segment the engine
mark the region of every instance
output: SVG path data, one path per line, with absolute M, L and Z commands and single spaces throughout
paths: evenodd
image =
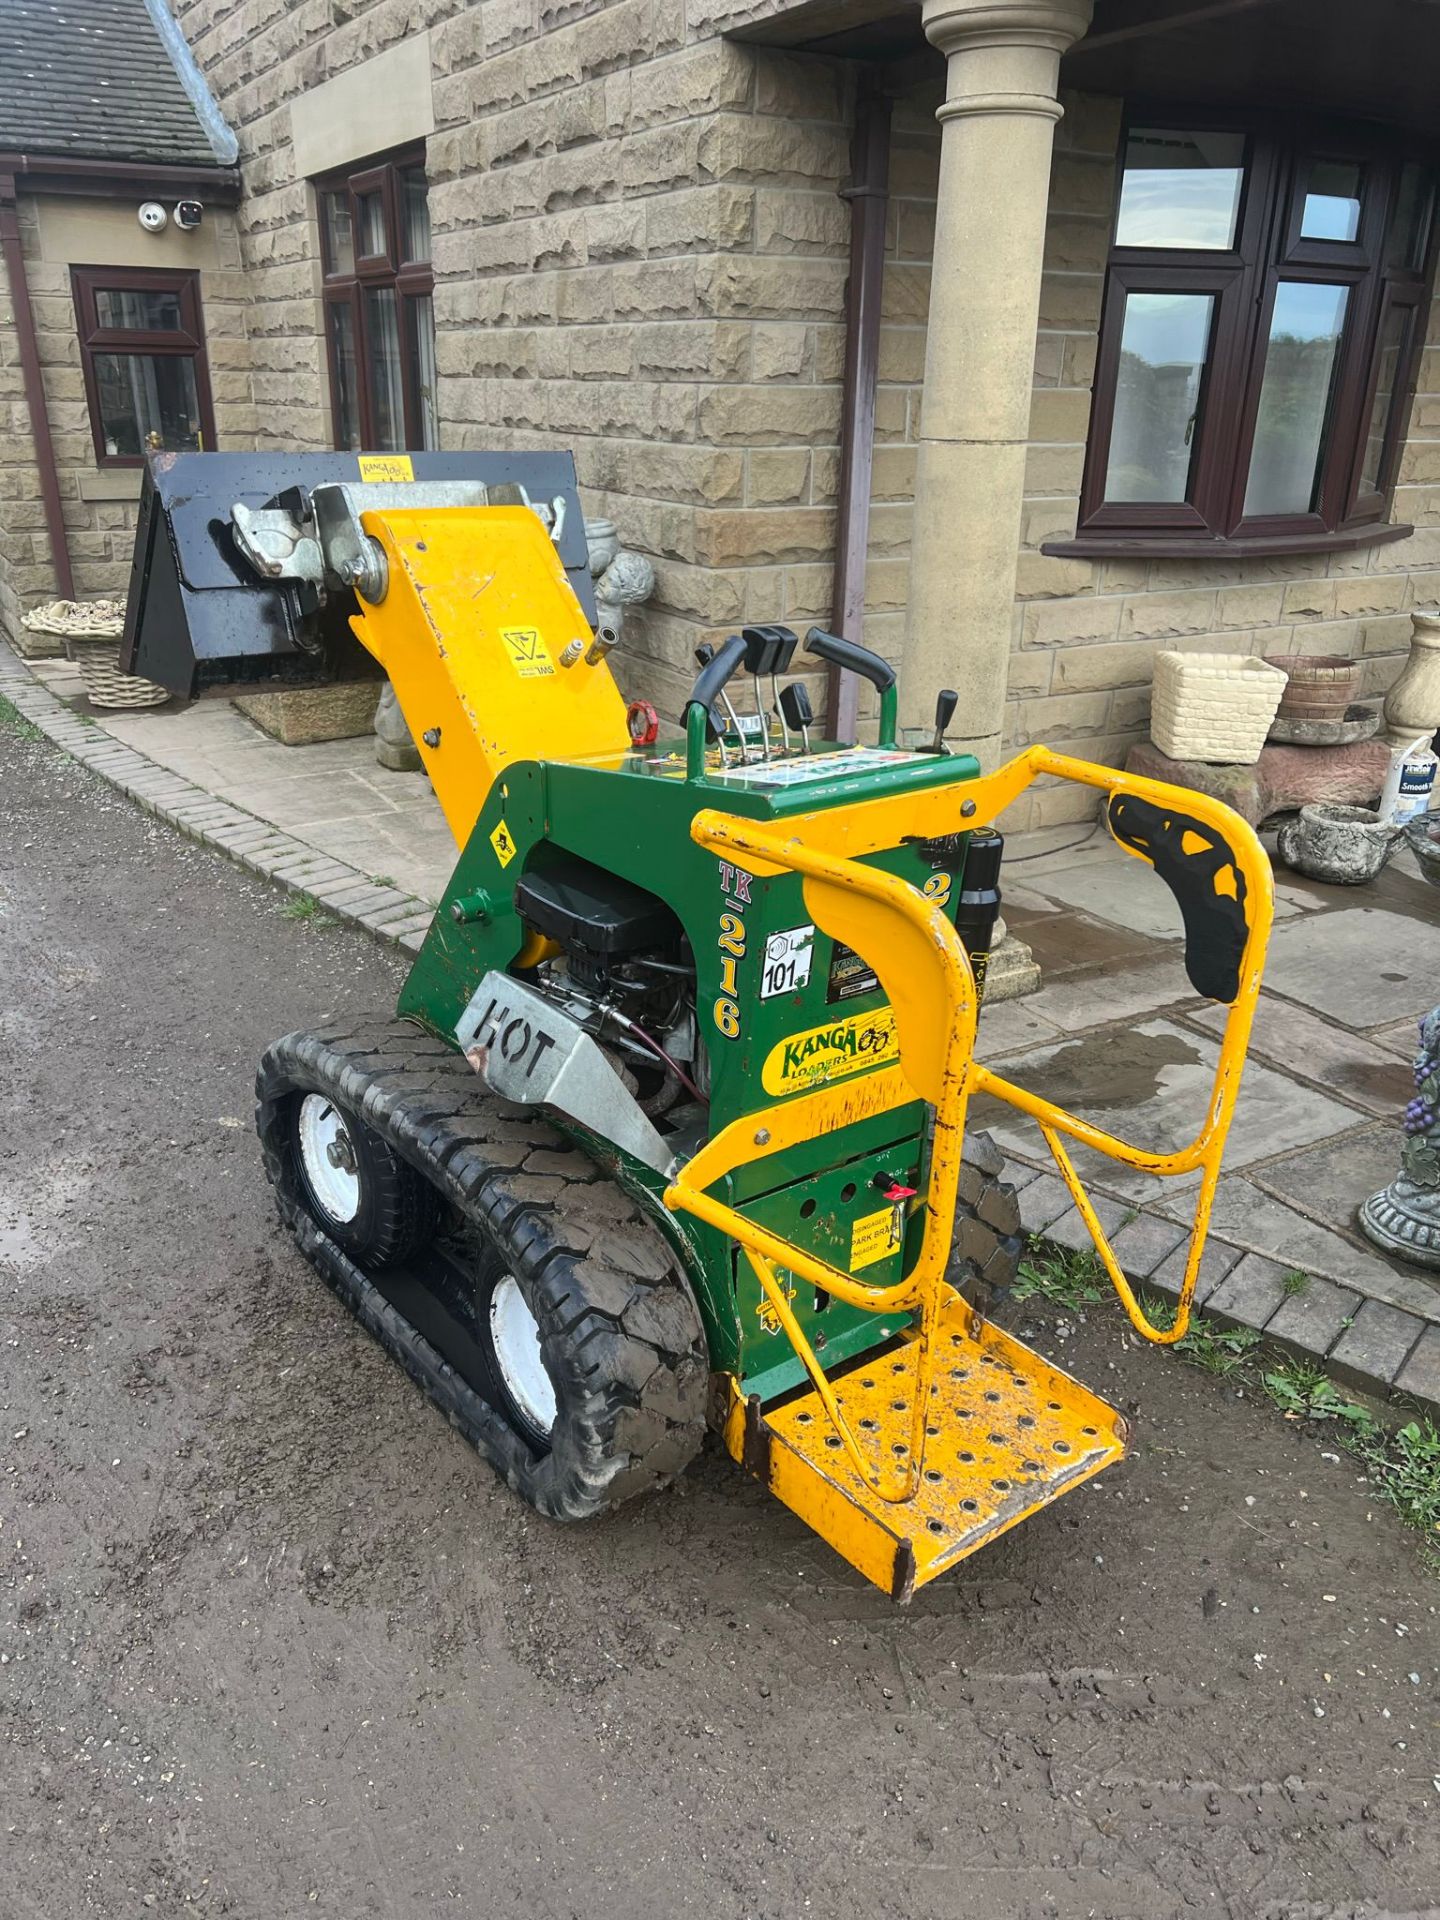
M 652 1120 L 707 1099 L 708 1070 L 695 1016 L 695 964 L 676 914 L 661 899 L 588 861 L 546 846 L 516 888 L 516 907 L 528 928 L 546 938 L 559 952 L 541 961 L 527 977 L 603 1045 Z

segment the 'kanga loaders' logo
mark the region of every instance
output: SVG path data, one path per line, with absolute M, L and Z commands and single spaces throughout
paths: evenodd
M 893 1010 L 883 1008 L 845 1018 L 786 1038 L 771 1049 L 761 1073 L 765 1092 L 778 1096 L 805 1090 L 865 1069 L 889 1064 L 898 1059 L 899 1053 Z

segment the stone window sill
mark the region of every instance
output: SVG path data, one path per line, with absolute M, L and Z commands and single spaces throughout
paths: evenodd
M 1247 558 L 1348 551 L 1367 546 L 1380 546 L 1404 539 L 1414 532 L 1413 524 L 1379 525 L 1372 523 L 1360 527 L 1317 533 L 1276 534 L 1241 539 L 1187 536 L 1166 533 L 1146 534 L 1097 533 L 1079 534 L 1071 539 L 1045 542 L 1039 550 L 1048 557 L 1075 558 L 1215 559 L 1230 562 Z

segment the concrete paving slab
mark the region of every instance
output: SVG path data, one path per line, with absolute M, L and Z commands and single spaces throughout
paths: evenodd
M 982 1004 L 977 1033 L 976 1052 L 980 1059 L 996 1058 L 1040 1043 L 1058 1040 L 1061 1032 L 1049 1021 L 1033 1012 L 1030 1000 Z
M 1411 1073 L 1394 1056 L 1371 1041 L 1269 993 L 1262 993 L 1252 1034 L 1251 1052 L 1380 1117 L 1401 1114 L 1414 1091 Z M 1228 1010 L 1211 1006 L 1189 1017 L 1211 1032 L 1223 1032 Z
M 1368 1293 L 1372 1280 L 1383 1282 L 1393 1276 L 1393 1268 L 1377 1250 L 1359 1247 L 1340 1234 L 1322 1226 L 1251 1182 L 1231 1173 L 1221 1178 L 1212 1210 L 1213 1229 L 1247 1250 L 1262 1252 L 1307 1273 L 1348 1284 Z M 1187 1227 L 1193 1213 L 1193 1198 L 1162 1198 L 1155 1206 L 1155 1212 Z
M 1403 1137 L 1397 1115 L 1394 1125 L 1364 1125 L 1340 1138 L 1321 1142 L 1290 1153 L 1277 1146 L 1275 1154 L 1249 1176 L 1267 1191 L 1318 1222 L 1335 1229 L 1353 1230 L 1357 1208 L 1368 1196 L 1389 1183 L 1398 1174 Z
M 1419 1050 L 1418 1017 L 1400 1020 L 1388 1026 L 1370 1031 L 1367 1037 L 1372 1044 L 1379 1046 L 1412 1064 Z M 1440 992 L 1440 982 L 1436 989 Z
M 1079 1253 L 1096 1253 L 1095 1245 L 1087 1225 L 1078 1208 L 1071 1204 L 1069 1210 L 1045 1228 L 1044 1237 L 1050 1243 Z M 1120 1226 L 1122 1221 L 1128 1220 L 1133 1211 L 1122 1202 L 1097 1196 L 1091 1201 L 1102 1229 L 1109 1238 Z
M 1381 908 L 1358 907 L 1297 918 L 1276 927 L 1270 941 L 1265 977 L 1265 987 L 1351 1028 L 1364 1030 L 1412 1015 L 1434 1003 L 1440 945 L 1440 892 L 1435 892 L 1435 911 L 1427 922 Z
M 1440 1326 L 1428 1325 L 1394 1380 L 1396 1389 L 1432 1404 L 1440 1403 Z
M 1112 1247 L 1124 1273 L 1133 1280 L 1147 1280 L 1177 1248 L 1188 1242 L 1189 1229 L 1149 1212 L 1142 1212 L 1112 1236 Z
M 1245 1256 L 1240 1249 L 1211 1234 L 1207 1239 L 1202 1255 L 1194 1298 L 1195 1306 L 1202 1306 Z M 1148 1285 L 1173 1298 L 1179 1295 L 1188 1261 L 1190 1237 L 1188 1231 L 1171 1254 L 1165 1258 L 1149 1277 Z
M 1184 929 L 1179 907 L 1171 890 L 1148 863 L 1118 852 L 1115 860 L 1089 860 L 1074 872 L 1051 870 L 1042 876 L 1028 875 L 1023 884 L 1032 892 L 1093 917 L 1116 924 L 1150 940 L 1183 942 Z M 1299 909 L 1289 900 L 1276 896 L 1276 918 L 1294 915 Z
M 1353 1325 L 1343 1331 L 1330 1354 L 1331 1364 L 1349 1380 L 1363 1388 L 1391 1384 L 1425 1330 L 1426 1321 L 1380 1301 L 1366 1299 L 1356 1309 Z
M 1163 958 L 1074 979 L 1061 978 L 1024 1002 L 1030 1012 L 1064 1032 L 1071 1033 L 1121 1020 L 1127 1020 L 1171 1006 L 1197 1007 L 1201 1004 L 1179 958 Z
M 1283 1264 L 1256 1253 L 1247 1253 L 1204 1302 L 1207 1314 L 1247 1326 L 1263 1329 L 1285 1299 L 1285 1282 L 1288 1270 Z
M 1041 1233 L 1073 1206 L 1068 1189 L 1057 1175 L 1045 1174 L 1030 1183 L 1019 1197 L 1022 1222 L 1027 1232 L 1034 1234 Z
M 1286 1295 L 1266 1326 L 1267 1337 L 1274 1337 L 1317 1357 L 1323 1357 L 1355 1317 L 1362 1302 L 1362 1295 L 1322 1279 L 1310 1278 L 1301 1292 Z
M 1114 1028 L 1006 1059 L 1005 1077 L 1072 1112 L 1152 1151 L 1173 1152 L 1188 1143 L 1202 1125 L 1219 1050 L 1213 1038 L 1163 1019 L 1152 1019 L 1126 1030 Z M 1253 1061 L 1245 1074 L 1227 1148 L 1226 1165 L 1235 1167 L 1354 1128 L 1356 1112 Z M 1166 1180 L 1128 1168 L 1079 1146 L 1072 1155 L 1086 1185 L 1122 1198 L 1150 1200 L 1194 1187 L 1199 1173 Z M 991 1098 L 976 1101 L 976 1121 L 989 1129 L 1005 1150 L 1038 1160 L 1045 1152 L 1034 1123 Z

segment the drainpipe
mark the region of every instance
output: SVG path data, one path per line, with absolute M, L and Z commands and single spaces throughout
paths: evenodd
M 851 245 L 846 297 L 846 351 L 842 399 L 837 550 L 833 600 L 836 631 L 858 644 L 863 638 L 865 586 L 874 439 L 875 406 L 888 197 L 891 101 L 868 71 L 861 78 L 851 156 L 851 184 L 841 192 L 851 205 Z M 856 736 L 858 681 L 851 672 L 830 668 L 825 729 L 832 739 L 850 743 Z
M 0 255 L 3 259 L 13 308 L 24 390 L 29 416 L 58 598 L 75 599 L 74 584 L 53 445 L 45 402 L 42 375 L 19 226 L 15 175 L 0 173 Z

